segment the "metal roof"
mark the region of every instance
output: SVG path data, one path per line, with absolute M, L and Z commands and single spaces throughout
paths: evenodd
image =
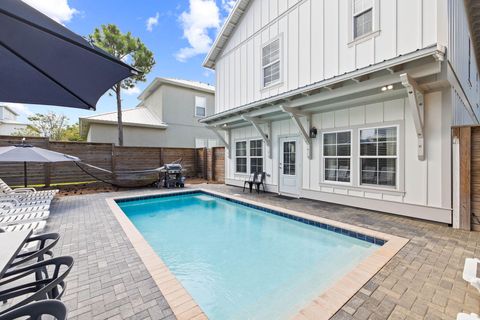
M 125 110 L 122 111 L 122 117 L 123 125 L 127 126 L 144 127 L 157 128 L 164 129 L 168 127 L 168 125 L 160 120 L 155 114 L 148 109 L 144 107 L 137 107 L 137 108 Z M 117 112 L 111 112 L 87 117 L 80 118 L 80 126 L 83 133 L 85 129 L 88 130 L 88 126 L 92 123 L 115 124 L 117 123 Z
M 216 93 L 215 92 L 215 87 L 211 85 L 201 82 L 181 79 L 167 78 L 163 78 L 157 77 L 150 83 L 144 91 L 137 97 L 141 100 L 145 99 L 162 85 L 167 84 L 186 88 L 200 91 L 212 94 Z
M 237 0 L 235 7 L 233 8 L 231 12 L 219 33 L 214 42 L 209 53 L 203 62 L 203 66 L 207 68 L 214 69 L 215 67 L 215 63 L 219 55 L 223 50 L 229 38 L 232 34 L 251 1 L 252 0 Z

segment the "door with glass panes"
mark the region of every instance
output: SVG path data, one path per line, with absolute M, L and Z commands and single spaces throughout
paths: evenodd
M 301 159 L 301 151 L 298 137 L 286 137 L 284 138 L 280 138 L 279 173 L 279 193 L 284 194 L 298 196 L 300 189 L 300 181 L 301 167 L 300 163 Z

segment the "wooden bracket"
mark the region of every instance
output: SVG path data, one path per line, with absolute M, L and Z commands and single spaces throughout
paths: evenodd
M 312 117 L 311 113 L 303 112 L 294 108 L 282 105 L 280 108 L 282 111 L 290 115 L 290 117 L 293 121 L 299 132 L 307 145 L 307 154 L 309 159 L 312 159 L 312 140 L 309 135 L 312 123 Z M 304 127 L 301 121 L 300 117 L 307 117 L 307 128 Z
M 417 136 L 417 145 L 418 159 L 421 161 L 425 160 L 425 152 L 424 129 L 424 114 L 425 110 L 424 105 L 424 94 L 422 89 L 418 86 L 417 82 L 406 73 L 400 75 L 401 80 L 403 85 L 407 90 L 409 100 L 410 108 L 414 122 L 415 127 Z
M 242 117 L 243 121 L 244 120 L 251 123 L 253 126 L 261 136 L 263 141 L 267 145 L 268 149 L 268 156 L 271 160 L 272 156 L 272 149 L 271 128 L 271 122 L 269 121 L 264 121 L 257 118 L 251 117 L 244 115 Z M 267 128 L 267 133 L 266 131 L 265 133 L 260 125 L 262 124 L 266 124 Z
M 215 126 L 207 126 L 208 129 L 212 130 L 215 134 L 222 142 L 224 144 L 227 151 L 227 155 L 230 160 L 231 158 L 231 148 L 230 143 L 226 140 L 224 135 L 223 135 L 219 132 L 221 129 Z M 227 133 L 230 138 L 229 130 Z M 225 131 L 225 130 L 221 130 L 223 131 Z M 229 141 L 229 138 L 228 139 Z

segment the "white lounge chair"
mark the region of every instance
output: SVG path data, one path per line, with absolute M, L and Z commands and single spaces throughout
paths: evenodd
M 16 195 L 4 195 L 0 194 L 0 208 L 2 203 L 13 203 L 15 207 L 35 206 L 44 205 L 49 206 L 52 200 L 53 199 L 39 199 L 33 198 L 27 199 L 15 196 Z
M 0 200 L 0 216 L 3 215 L 13 215 L 22 214 L 41 211 L 47 211 L 50 209 L 50 205 L 37 205 L 27 206 L 17 205 L 16 203 L 12 202 L 1 202 Z
M 50 190 L 44 190 L 38 191 L 34 188 L 17 188 L 13 189 L 1 179 L 0 180 L 0 191 L 6 194 L 20 194 L 25 197 L 29 197 L 34 196 L 36 197 L 41 196 L 47 197 L 50 196 L 53 198 L 59 191 L 58 189 Z
M 21 224 L 4 226 L 0 227 L 0 232 L 14 232 L 28 230 L 33 230 L 33 234 L 37 234 L 43 232 L 46 226 L 46 221 L 34 221 L 36 222 L 25 223 Z
M 472 258 L 466 258 L 463 273 L 463 279 L 468 282 L 474 287 L 478 290 L 480 291 L 480 278 L 477 270 L 480 263 L 480 259 Z
M 6 226 L 25 223 L 28 222 L 32 222 L 42 220 L 46 220 L 49 216 L 50 212 L 48 210 L 46 211 L 40 211 L 27 213 L 16 215 L 0 215 L 0 226 Z
M 457 316 L 456 320 L 476 320 L 480 319 L 478 315 L 474 313 L 469 314 L 465 313 L 459 313 Z

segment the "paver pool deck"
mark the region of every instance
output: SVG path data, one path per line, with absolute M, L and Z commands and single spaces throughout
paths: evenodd
M 463 264 L 466 257 L 480 257 L 480 232 L 469 232 L 456 230 L 445 225 L 406 218 L 367 210 L 303 199 L 282 199 L 273 194 L 242 193 L 242 188 L 204 184 L 192 186 L 238 196 L 259 202 L 326 218 L 410 239 L 408 243 L 369 281 L 354 295 L 332 319 L 455 319 L 457 312 L 480 313 L 480 293 L 462 279 Z M 136 194 L 157 193 L 167 191 L 155 189 L 63 197 L 53 201 L 47 230 L 60 232 L 62 237 L 55 251 L 56 255 L 72 255 L 76 263 L 67 280 L 67 290 L 63 300 L 69 309 L 69 319 L 175 319 L 171 309 L 106 202 L 106 198 L 131 196 Z

